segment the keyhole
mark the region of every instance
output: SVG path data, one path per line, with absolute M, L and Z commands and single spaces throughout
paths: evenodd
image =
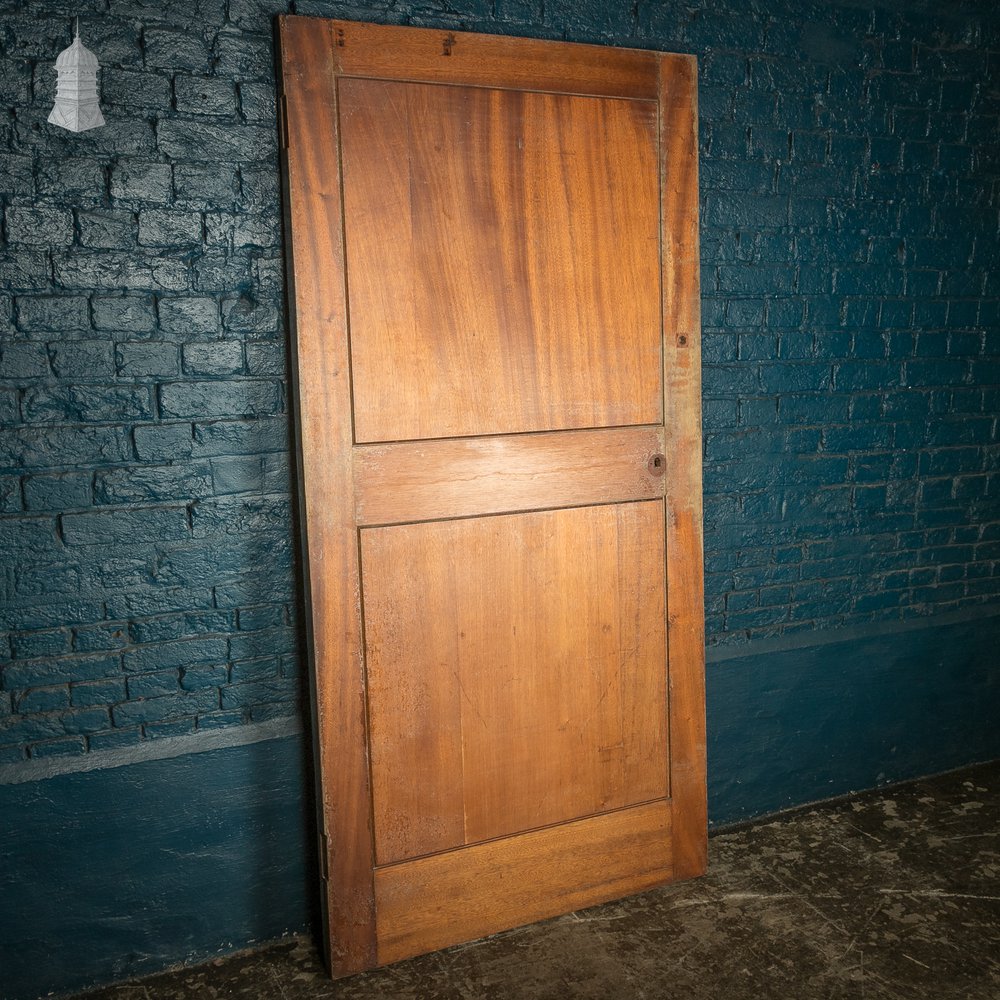
M 648 465 L 648 469 L 651 475 L 656 476 L 662 476 L 665 471 L 665 457 L 661 454 L 654 454 L 649 460 Z

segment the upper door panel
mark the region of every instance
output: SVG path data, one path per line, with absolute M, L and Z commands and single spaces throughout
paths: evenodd
M 657 105 L 650 101 L 348 78 L 339 82 L 347 267 L 356 441 L 369 442 L 659 423 L 662 418 Z

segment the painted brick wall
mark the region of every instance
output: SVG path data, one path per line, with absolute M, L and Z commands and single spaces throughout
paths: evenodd
M 72 5 L 35 4 L 2 18 L 3 102 L 11 111 L 0 149 L 4 218 L 0 322 L 0 504 L 0 592 L 0 761 L 80 753 L 299 713 L 302 667 L 297 650 L 281 262 L 270 18 L 257 4 L 209 0 L 187 3 L 95 3 L 80 9 L 83 41 L 101 57 L 105 128 L 74 136 L 45 123 L 54 90 L 53 58 L 70 40 Z
M 3 218 L 0 292 L 0 763 L 134 745 L 160 737 L 299 714 L 302 685 L 297 623 L 270 17 L 289 5 L 251 0 L 101 0 L 73 3 L 0 3 L 0 198 Z M 716 644 L 995 604 L 1000 590 L 1000 479 L 996 419 L 1000 397 L 1000 146 L 1000 18 L 989 3 L 797 3 L 509 0 L 344 3 L 298 0 L 296 12 L 695 52 L 700 57 L 708 642 Z M 54 91 L 53 58 L 69 42 L 76 13 L 84 42 L 100 56 L 106 128 L 74 136 L 45 124 Z

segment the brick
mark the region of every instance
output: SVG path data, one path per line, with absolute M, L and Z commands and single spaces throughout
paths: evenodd
M 181 719 L 156 722 L 151 722 L 144 724 L 143 728 L 147 739 L 164 739 L 187 735 L 195 731 L 197 719 L 190 717 Z
M 64 560 L 57 561 L 48 559 L 28 562 L 15 567 L 14 576 L 14 592 L 19 597 L 49 597 L 62 594 L 69 595 L 77 593 L 80 589 L 80 567 Z
M 269 80 L 273 75 L 273 55 L 270 37 L 266 35 L 255 36 L 242 32 L 223 31 L 217 36 L 215 48 L 217 73 L 243 80 L 248 79 L 258 79 Z
M 168 343 L 144 342 L 125 342 L 117 345 L 115 349 L 115 365 L 118 376 L 132 378 L 176 376 L 179 370 L 179 351 L 175 345 Z
M 88 735 L 87 740 L 90 751 L 99 750 L 118 749 L 124 747 L 130 747 L 140 744 L 144 739 L 141 727 L 136 727 L 125 729 L 117 729 Z
M 200 292 L 231 293 L 234 286 L 243 287 L 250 284 L 252 279 L 252 264 L 248 256 L 210 249 L 194 262 L 194 289 Z
M 79 384 L 31 388 L 25 391 L 22 406 L 25 419 L 29 421 L 46 421 L 70 423 L 145 419 L 152 416 L 152 404 L 149 389 L 145 387 Z
M 21 659 L 65 653 L 69 647 L 70 634 L 64 629 L 50 629 L 50 630 L 22 633 L 16 633 L 10 637 L 11 648 L 14 658 Z
M 124 623 L 102 623 L 97 625 L 78 627 L 73 630 L 73 648 L 80 652 L 93 652 L 119 649 L 128 644 L 129 639 L 127 627 Z
M 280 343 L 251 343 L 246 345 L 247 371 L 250 375 L 265 377 L 272 376 L 284 379 L 287 374 L 285 345 Z
M 247 81 L 240 83 L 238 90 L 240 111 L 245 120 L 252 122 L 269 123 L 276 120 L 276 109 L 275 92 L 273 84 L 269 82 L 259 82 Z M 702 113 L 706 113 L 704 95 L 701 94 L 700 109 Z
M 50 277 L 51 267 L 50 254 L 46 251 L 4 248 L 0 252 L 0 287 L 12 292 L 43 291 L 50 291 L 51 283 Z
M 196 664 L 215 664 L 228 661 L 226 638 L 208 638 L 186 639 L 140 646 L 126 652 L 124 658 L 125 670 L 131 672 L 148 672 L 176 668 L 185 669 Z
M 235 624 L 235 617 L 231 612 L 222 610 L 211 610 L 184 614 L 183 623 L 184 632 L 188 635 L 213 634 L 233 631 Z
M 28 198 L 32 197 L 35 192 L 33 164 L 33 157 L 0 153 L 0 193 Z
M 102 105 L 117 105 L 128 108 L 167 110 L 170 106 L 171 98 L 170 77 L 146 72 L 136 72 L 108 66 L 102 67 L 101 80 L 101 91 Z
M 45 428 L 19 428 L 6 432 L 0 440 L 0 469 L 5 466 L 26 469 L 42 469 L 63 466 L 91 465 L 96 463 L 122 461 L 131 457 L 131 448 L 123 430 L 117 427 L 49 427 Z
M 171 461 L 188 458 L 192 453 L 193 446 L 192 427 L 191 423 L 173 423 L 158 425 L 139 425 L 133 431 L 136 452 L 141 461 Z
M 165 333 L 194 338 L 217 333 L 220 329 L 220 313 L 218 301 L 212 297 L 202 296 L 184 296 L 180 297 L 164 297 L 159 301 L 159 316 L 161 328 Z
M 110 713 L 106 707 L 87 707 L 85 708 L 75 708 L 60 713 L 59 718 L 64 731 L 71 734 L 84 734 L 109 728 L 110 722 Z
M 294 652 L 297 647 L 297 635 L 295 630 L 284 626 L 258 630 L 253 632 L 233 634 L 230 638 L 230 660 L 238 660 Z
M 230 332 L 252 336 L 277 337 L 283 328 L 280 310 L 275 302 L 252 299 L 246 296 L 242 296 L 237 299 L 226 299 L 222 305 L 223 319 L 225 327 Z
M 104 289 L 132 289 L 162 291 L 184 291 L 189 285 L 188 265 L 184 260 L 163 255 L 100 251 L 89 249 L 70 254 L 58 254 L 53 261 L 56 277 L 60 284 L 67 288 Z
M 902 383 L 902 367 L 899 363 L 887 362 L 865 361 L 866 362 L 840 362 L 834 366 L 834 385 L 838 392 L 855 392 L 899 387 Z
M 238 623 L 240 631 L 254 631 L 266 628 L 284 625 L 285 619 L 285 608 L 283 604 L 272 604 L 240 609 L 238 613 Z
M 838 427 L 834 426 L 823 428 L 823 439 L 826 450 L 833 452 L 861 451 L 874 449 L 883 450 L 892 447 L 891 428 L 883 424 L 876 425 L 861 425 Z
M 157 324 L 156 308 L 153 296 L 148 294 L 132 294 L 134 295 L 94 296 L 92 300 L 93 322 L 96 329 L 116 332 L 145 333 L 153 331 Z
M 243 345 L 235 341 L 217 341 L 208 343 L 198 342 L 185 344 L 183 348 L 183 364 L 185 372 L 195 375 L 229 375 L 240 374 L 244 369 Z
M 216 209 L 229 207 L 235 203 L 238 190 L 238 177 L 236 168 L 232 163 L 220 162 L 218 163 L 177 163 L 174 168 L 174 192 L 177 202 L 182 204 Z
M 281 418 L 265 418 L 250 420 L 223 420 L 195 423 L 194 428 L 194 453 L 199 456 L 257 455 L 264 453 L 285 451 L 289 445 L 289 427 L 287 421 Z
M 37 516 L 9 516 L 0 521 L 0 552 L 23 555 L 29 551 L 42 551 L 51 548 L 55 540 L 54 530 L 55 524 L 53 518 Z
M 27 342 L 25 343 L 10 343 L 0 346 L 0 379 L 15 380 L 33 379 L 50 375 L 49 357 L 44 344 Z
M 966 381 L 971 373 L 967 362 L 959 360 L 934 360 L 933 362 L 912 360 L 905 363 L 905 384 L 910 387 L 932 386 L 939 385 L 960 384 Z
M 132 618 L 197 608 L 209 608 L 212 603 L 212 590 L 200 580 L 198 585 L 187 587 L 160 583 L 150 587 L 148 576 L 136 580 L 131 590 L 119 592 L 113 591 L 106 595 L 107 614 L 111 617 L 125 617 Z
M 6 514 L 20 512 L 23 508 L 21 481 L 15 476 L 0 476 L 0 513 Z M 0 392 L 0 402 L 4 396 Z M 2 643 L 0 643 L 0 651 L 2 651 Z M 4 421 L 0 420 L 0 425 Z
M 240 169 L 241 192 L 240 205 L 246 215 L 233 230 L 233 245 L 237 248 L 268 249 L 273 251 L 281 247 L 281 236 L 279 216 L 274 208 L 281 203 L 279 176 L 272 170 L 244 165 Z
M 16 301 L 17 326 L 20 330 L 31 333 L 38 332 L 69 332 L 86 331 L 90 325 L 88 302 L 86 296 L 60 295 L 38 295 L 36 296 L 19 296 Z
M 125 209 L 83 211 L 79 212 L 80 241 L 83 246 L 91 248 L 125 249 L 136 245 L 138 227 L 135 213 Z
M 245 708 L 272 702 L 294 702 L 300 697 L 299 686 L 286 679 L 277 678 L 273 680 L 263 680 L 244 683 L 223 688 L 221 692 L 221 708 L 226 709 Z
M 35 713 L 55 711 L 70 707 L 70 692 L 69 685 L 63 685 L 34 688 L 15 694 L 14 703 L 15 712 L 25 715 Z
M 45 246 L 69 245 L 74 241 L 74 227 L 72 213 L 68 209 L 46 208 L 32 208 L 20 206 L 9 206 L 5 213 L 6 236 L 9 243 Z
M 273 381 L 220 379 L 208 382 L 180 382 L 166 383 L 160 386 L 160 405 L 164 416 L 184 417 L 269 415 L 278 412 L 281 407 L 279 384 Z
M 96 545 L 175 540 L 187 537 L 189 533 L 186 506 L 163 506 L 68 514 L 62 517 L 63 538 L 67 545 Z
M 279 657 L 264 657 L 255 659 L 233 662 L 231 670 L 231 682 L 235 684 L 253 681 L 264 681 L 277 679 L 279 675 Z
M 831 388 L 831 366 L 821 362 L 813 363 L 780 362 L 760 365 L 760 385 L 764 392 L 777 394 L 785 392 L 821 391 Z
M 250 497 L 234 498 L 228 497 L 199 504 L 191 511 L 195 538 L 203 538 L 215 535 L 239 535 L 272 532 L 282 532 L 291 516 L 291 504 L 288 497 Z M 264 603 L 255 601 L 238 601 L 239 606 L 249 603 Z
M 242 710 L 225 711 L 215 712 L 199 715 L 197 721 L 197 730 L 214 730 L 242 724 L 246 721 L 246 713 Z
M 94 480 L 94 502 L 99 505 L 178 500 L 195 500 L 212 494 L 213 484 L 211 469 L 206 465 L 128 467 L 96 472 Z
M 125 727 L 176 719 L 212 711 L 219 708 L 219 692 L 211 687 L 191 692 L 180 692 L 176 694 L 123 703 L 113 707 L 112 711 L 115 727 Z
M 136 643 L 145 644 L 170 640 L 184 637 L 186 631 L 183 615 L 171 615 L 170 616 L 133 622 L 130 628 L 131 635 Z
M 115 199 L 158 204 L 168 204 L 172 196 L 172 176 L 170 164 L 126 159 L 117 162 L 111 173 L 110 184 L 110 195 Z
M 236 87 L 231 81 L 212 77 L 175 75 L 174 80 L 174 91 L 176 108 L 180 113 L 220 116 L 233 116 L 237 110 Z
M 64 731 L 55 713 L 20 717 L 16 716 L 0 717 L 0 745 L 9 744 L 22 744 L 53 737 L 60 737 L 64 735 Z
M 294 600 L 293 587 L 290 580 L 273 577 L 265 582 L 259 577 L 246 576 L 235 581 L 218 584 L 213 588 L 218 607 L 237 607 L 245 604 L 277 599 Z
M 228 668 L 223 664 L 185 667 L 180 670 L 180 684 L 183 689 L 189 691 L 195 691 L 207 688 L 218 688 L 228 683 Z
M 121 660 L 119 656 L 99 655 L 95 656 L 64 656 L 20 661 L 16 661 L 2 667 L 2 675 L 5 688 L 13 689 L 52 685 L 56 683 L 103 679 L 119 675 L 121 670 Z
M 49 347 L 49 355 L 52 371 L 57 377 L 79 381 L 87 379 L 111 379 L 115 373 L 112 345 L 104 340 L 76 340 L 53 343 Z
M 64 159 L 42 159 L 36 172 L 39 193 L 50 197 L 63 199 L 76 205 L 97 204 L 103 202 L 107 185 L 106 178 L 107 165 L 98 160 L 81 157 L 73 157 Z
M 263 492 L 287 495 L 292 492 L 292 477 L 290 456 L 287 454 L 263 455 L 263 467 L 264 473 Z
M 206 72 L 211 67 L 211 57 L 209 47 L 203 36 L 190 31 L 183 31 L 154 28 L 147 28 L 144 33 L 146 65 L 151 68 L 178 71 Z
M 69 686 L 70 700 L 74 708 L 95 708 L 125 700 L 125 681 L 121 678 L 109 678 L 104 680 L 90 681 L 83 681 Z
M 183 212 L 177 209 L 143 209 L 139 215 L 139 244 L 146 246 L 200 247 L 203 239 L 203 220 L 200 212 Z
M 211 459 L 213 491 L 218 496 L 247 492 L 260 492 L 263 488 L 263 466 L 260 456 L 237 456 L 233 457 Z
M 179 690 L 179 673 L 177 669 L 152 673 L 130 675 L 126 682 L 128 699 L 149 698 L 173 694 Z
M 91 488 L 92 474 L 88 472 L 27 476 L 23 485 L 25 503 L 28 510 L 35 511 L 60 511 L 88 507 L 92 501 L 92 492 Z
M 266 215 L 241 213 L 227 213 L 218 212 L 206 214 L 206 232 L 208 245 L 229 247 L 238 249 L 253 248 L 269 249 L 280 245 L 280 229 L 278 216 L 274 213 Z M 250 197 L 251 202 L 269 202 L 272 206 L 276 203 L 278 192 L 268 190 L 263 198 Z M 248 191 L 247 178 L 255 175 L 248 171 L 241 171 L 243 195 Z
M 224 162 L 241 161 L 272 161 L 276 155 L 276 130 L 254 125 L 218 125 L 205 122 L 161 119 L 158 129 L 158 145 L 162 153 L 171 158 L 190 161 Z

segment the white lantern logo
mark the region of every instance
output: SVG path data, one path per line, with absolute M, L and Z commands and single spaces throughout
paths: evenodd
M 105 121 L 100 110 L 97 89 L 97 73 L 99 66 L 97 57 L 80 42 L 78 26 L 73 44 L 61 52 L 56 60 L 57 80 L 57 93 L 54 106 L 48 118 L 48 122 L 75 132 L 79 132 L 104 125 Z

